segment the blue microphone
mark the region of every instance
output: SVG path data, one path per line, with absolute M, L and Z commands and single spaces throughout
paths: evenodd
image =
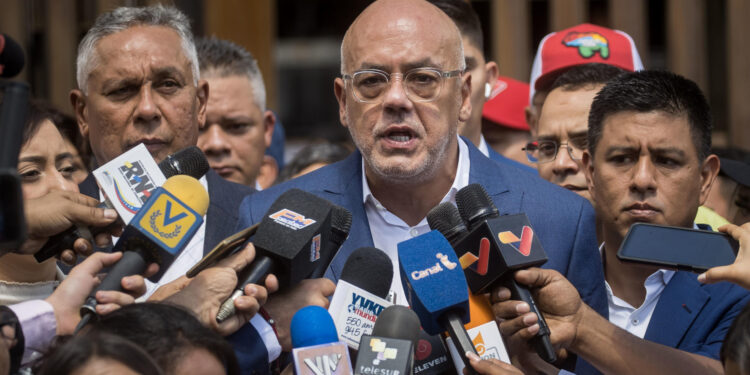
M 406 295 L 412 308 L 417 315 L 425 332 L 432 335 L 447 331 L 462 355 L 462 358 L 470 372 L 474 373 L 468 359 L 463 354 L 467 352 L 478 353 L 463 325 L 470 322 L 468 289 L 463 270 L 451 245 L 441 233 L 435 230 L 429 232 L 398 244 L 399 265 Z
M 292 352 L 295 375 L 352 375 L 352 368 L 347 344 L 339 341 L 338 334 L 331 315 L 324 308 L 317 306 L 307 306 L 297 311 L 293 317 L 290 326 L 293 349 Z

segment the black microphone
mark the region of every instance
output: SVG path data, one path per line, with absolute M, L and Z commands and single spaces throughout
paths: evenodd
M 531 343 L 541 358 L 550 363 L 555 362 L 557 357 L 549 339 L 550 331 L 542 314 L 538 311 L 531 293 L 527 287 L 516 282 L 513 271 L 544 264 L 547 260 L 547 256 L 536 237 L 525 214 L 499 216 L 498 211 L 482 186 L 477 184 L 470 184 L 456 193 L 456 204 L 461 217 L 468 224 L 469 234 L 459 239 L 454 246 L 465 274 L 467 282 L 473 294 L 483 294 L 500 285 L 507 287 L 511 292 L 511 299 L 525 301 L 530 306 L 530 310 L 537 315 L 539 328 L 538 334 L 531 339 Z M 442 217 L 446 223 L 437 226 L 461 226 L 455 223 L 454 214 Z
M 168 156 L 159 163 L 158 167 L 167 179 L 175 175 L 187 175 L 199 179 L 210 169 L 209 164 L 203 152 L 196 146 L 190 146 L 174 153 Z M 75 241 L 79 238 L 85 238 L 93 242 L 93 238 L 99 234 L 107 231 L 114 226 L 122 225 L 122 221 L 118 219 L 115 223 L 102 227 L 87 227 L 74 225 L 62 232 L 50 237 L 41 249 L 34 254 L 35 259 L 40 263 L 60 253 L 66 249 L 72 249 Z M 99 208 L 104 208 L 111 207 L 108 200 L 106 200 L 98 205 Z M 160 275 L 166 270 L 160 269 Z
M 362 335 L 370 334 L 379 316 L 391 303 L 385 299 L 388 295 L 393 277 L 393 264 L 390 258 L 382 251 L 373 247 L 364 247 L 356 250 L 350 254 L 345 263 L 338 281 L 328 309 L 334 320 L 341 341 L 346 342 L 352 350 L 359 347 Z
M 405 306 L 394 305 L 383 310 L 376 322 L 371 334 L 362 337 L 355 363 L 354 374 L 368 375 L 373 374 L 412 374 L 414 366 L 414 353 L 420 334 L 420 322 L 418 316 L 411 310 Z
M 29 88 L 27 84 L 19 82 L 0 82 L 0 88 L 2 88 L 0 112 L 0 195 L 2 199 L 0 206 L 0 255 L 19 248 L 26 239 L 25 213 L 23 207 L 23 196 L 21 191 L 20 180 L 17 170 L 18 166 L 18 157 L 22 143 L 22 138 L 29 107 Z
M 20 45 L 6 34 L 0 34 L 0 78 L 10 78 L 18 74 L 23 69 L 25 62 L 24 52 Z
M 331 218 L 332 204 L 316 195 L 297 189 L 290 189 L 277 198 L 263 217 L 252 240 L 256 253 L 255 260 L 238 273 L 239 282 L 236 290 L 221 306 L 216 319 L 221 323 L 234 313 L 234 299 L 242 295 L 247 284 L 258 283 L 271 273 L 277 277 L 280 290 L 309 277 L 318 267 L 320 263 L 328 264 L 333 256 L 330 246 L 326 246 L 331 234 Z
M 338 251 L 343 243 L 347 239 L 352 223 L 352 215 L 348 210 L 340 206 L 331 203 L 331 220 L 329 240 L 325 245 L 329 248 L 327 251 L 334 256 Z M 311 274 L 309 278 L 318 278 L 323 277 L 328 267 L 328 264 L 321 262 Z
M 82 320 L 77 330 L 84 326 L 95 312 L 96 301 L 95 295 L 98 290 L 121 290 L 121 277 L 144 273 L 149 263 L 156 263 L 162 268 L 167 268 L 189 241 L 201 225 L 209 204 L 208 194 L 198 180 L 186 175 L 177 175 L 168 179 L 163 186 L 154 190 L 151 197 L 137 213 L 126 227 L 113 250 L 123 252 L 123 256 L 112 268 L 99 286 L 91 292 L 85 303 L 81 308 Z

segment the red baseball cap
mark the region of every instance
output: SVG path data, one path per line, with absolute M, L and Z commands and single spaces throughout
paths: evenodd
M 499 76 L 495 85 L 489 98 L 484 105 L 482 113 L 483 118 L 505 127 L 521 130 L 529 130 L 528 124 L 526 123 L 524 109 L 527 104 L 526 99 L 529 94 L 529 85 L 523 82 L 507 77 Z
M 549 87 L 558 76 L 573 66 L 591 63 L 602 63 L 612 65 L 630 71 L 643 70 L 643 65 L 633 40 L 629 35 L 624 32 L 586 23 L 548 34 L 540 43 L 533 63 L 530 80 L 532 86 L 529 97 L 529 104 L 533 98 L 535 90 L 543 90 Z

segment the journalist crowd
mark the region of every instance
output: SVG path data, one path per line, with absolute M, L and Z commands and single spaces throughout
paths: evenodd
M 415 375 L 444 374 L 750 374 L 750 150 L 712 145 L 715 117 L 698 83 L 675 73 L 644 66 L 633 38 L 623 31 L 587 23 L 549 33 L 538 43 L 528 83 L 502 76 L 497 63 L 485 57 L 484 25 L 468 0 L 376 0 L 353 20 L 340 40 L 340 74 L 333 79 L 333 92 L 340 120 L 352 142 L 310 141 L 289 158 L 280 116 L 269 108 L 263 74 L 252 52 L 227 38 L 193 36 L 190 19 L 175 6 L 120 7 L 99 15 L 77 45 L 75 87 L 70 87 L 69 108 L 57 108 L 28 94 L 28 85 L 10 79 L 24 66 L 24 53 L 10 37 L 0 36 L 0 144 L 0 192 L 0 374 L 310 374 Z

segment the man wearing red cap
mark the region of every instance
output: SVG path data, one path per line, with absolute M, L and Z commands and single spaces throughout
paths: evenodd
M 628 71 L 643 70 L 643 65 L 634 42 L 630 36 L 624 32 L 586 23 L 566 29 L 551 33 L 544 37 L 540 43 L 532 67 L 530 82 L 529 107 L 526 108 L 526 119 L 533 135 L 535 135 L 537 121 L 541 113 L 541 109 L 550 87 L 557 77 L 573 66 L 591 63 L 601 63 L 615 66 Z
M 489 98 L 482 109 L 482 134 L 490 147 L 503 156 L 530 166 L 535 167 L 527 158 L 523 149 L 530 139 L 529 127 L 524 116 L 524 110 L 527 104 L 526 99 L 529 93 L 529 84 L 507 77 L 499 76 Z

